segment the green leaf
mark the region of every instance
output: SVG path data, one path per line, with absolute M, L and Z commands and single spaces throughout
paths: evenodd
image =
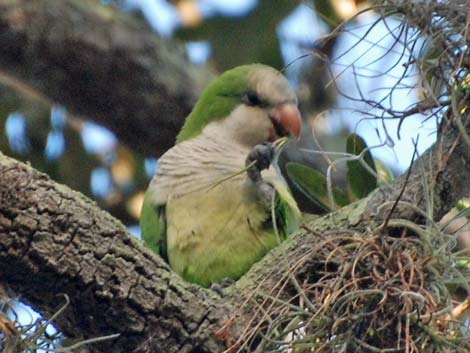
M 377 187 L 377 178 L 372 174 L 363 166 L 359 160 L 347 162 L 348 169 L 347 174 L 348 193 L 352 201 L 357 200 L 366 196 Z M 358 155 L 367 148 L 365 141 L 357 134 L 348 135 L 346 148 L 347 152 L 351 154 Z M 363 154 L 363 159 L 372 170 L 376 173 L 375 163 L 369 150 Z
M 389 184 L 393 181 L 394 177 L 393 174 L 389 168 L 381 161 L 375 158 L 374 162 L 377 173 L 379 177 L 378 184 L 380 185 L 385 184 Z
M 301 164 L 293 162 L 286 163 L 287 174 L 297 188 L 310 200 L 316 205 L 326 211 L 330 211 L 334 207 L 331 207 L 329 198 L 328 197 L 327 185 L 325 177 L 320 172 Z M 336 205 L 341 207 L 346 205 L 349 203 L 343 192 L 337 188 L 333 188 L 333 195 Z

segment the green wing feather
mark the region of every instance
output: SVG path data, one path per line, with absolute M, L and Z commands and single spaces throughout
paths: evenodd
M 296 202 L 292 196 L 288 188 L 282 182 L 276 181 L 272 183 L 277 193 L 277 198 L 274 207 L 274 214 L 276 227 L 280 237 L 280 240 L 283 241 L 292 233 L 296 231 L 299 227 L 301 215 Z
M 142 239 L 147 247 L 167 260 L 166 232 L 165 205 L 153 206 L 150 201 L 149 192 L 148 190 L 145 195 L 140 218 L 140 224 L 142 235 Z

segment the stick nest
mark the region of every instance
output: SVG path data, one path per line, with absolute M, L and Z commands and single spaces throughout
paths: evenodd
M 399 227 L 400 221 L 395 220 L 392 227 L 362 234 L 351 232 L 319 234 L 310 234 L 319 240 L 312 246 L 299 246 L 300 255 L 291 258 L 301 259 L 294 263 L 286 258 L 280 260 L 278 283 L 268 292 L 262 285 L 252 294 L 247 304 L 255 314 L 250 328 L 246 331 L 245 342 L 239 349 L 248 347 L 257 352 L 470 352 L 470 340 L 462 318 L 457 318 L 458 292 L 468 293 L 464 278 L 469 275 L 466 265 L 459 266 L 459 257 L 451 251 L 455 246 L 454 237 L 438 231 L 406 223 Z M 459 306 L 469 307 L 465 299 Z

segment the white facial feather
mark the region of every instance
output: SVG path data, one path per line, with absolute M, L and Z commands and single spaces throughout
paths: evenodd
M 273 127 L 267 111 L 258 107 L 251 107 L 241 104 L 235 108 L 229 116 L 223 119 L 210 123 L 204 128 L 203 133 L 208 136 L 212 136 L 217 135 L 220 139 L 229 140 L 240 144 L 249 147 L 262 143 L 268 139 L 269 135 L 269 130 Z
M 250 147 L 267 141 L 273 128 L 272 123 L 269 117 L 269 111 L 277 104 L 289 102 L 297 104 L 297 99 L 295 94 L 286 78 L 277 71 L 269 67 L 264 67 L 254 71 L 249 75 L 250 87 L 253 87 L 252 91 L 256 93 L 261 100 L 269 103 L 268 107 L 248 106 L 241 102 L 231 113 L 228 117 L 210 123 L 204 128 L 203 133 L 209 136 L 214 135 L 236 142 L 242 145 Z

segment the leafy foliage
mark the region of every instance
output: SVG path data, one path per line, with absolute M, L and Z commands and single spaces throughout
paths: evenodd
M 287 173 L 293 182 L 295 186 L 299 188 L 315 205 L 326 211 L 328 211 L 332 209 L 328 195 L 328 191 L 326 179 L 321 173 L 311 168 L 301 164 L 292 162 L 286 164 Z M 333 188 L 333 195 L 335 204 L 341 207 L 347 205 L 349 202 L 344 193 L 338 188 Z
M 375 175 L 371 173 L 372 170 L 375 174 L 376 172 L 374 161 L 370 152 L 367 148 L 367 145 L 362 137 L 356 134 L 352 134 L 348 136 L 346 144 L 346 151 L 352 155 L 356 155 L 360 158 L 352 160 L 347 162 L 348 170 L 347 175 L 348 193 L 350 200 L 355 200 L 360 199 L 366 196 L 377 187 L 377 179 Z M 370 170 L 364 165 L 365 163 L 370 169 Z
M 380 177 L 385 183 L 390 182 L 392 178 L 391 174 L 382 163 L 378 161 L 378 168 L 363 138 L 356 134 L 352 134 L 347 137 L 346 148 L 349 157 L 346 157 L 347 161 L 347 196 L 339 187 L 330 186 L 325 176 L 317 170 L 301 164 L 292 162 L 286 164 L 287 175 L 298 189 L 311 201 L 317 206 L 326 211 L 334 210 L 337 206 L 342 207 L 352 202 L 365 197 L 373 190 L 377 187 L 378 183 L 377 177 Z M 335 205 L 332 205 L 333 198 Z

